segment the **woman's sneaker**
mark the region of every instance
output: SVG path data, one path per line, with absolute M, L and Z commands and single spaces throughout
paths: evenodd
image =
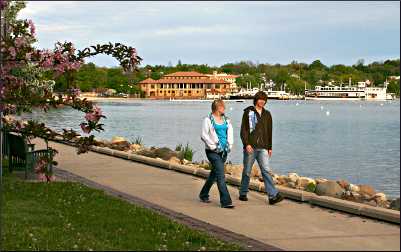
M 208 199 L 204 199 L 200 198 L 200 201 L 204 203 L 210 203 L 212 202 Z
M 220 206 L 223 208 L 227 208 L 231 209 L 234 208 L 234 205 L 231 204 L 229 205 Z
M 279 193 L 273 198 L 269 198 L 269 204 L 272 205 L 273 205 L 283 200 L 285 198 Z

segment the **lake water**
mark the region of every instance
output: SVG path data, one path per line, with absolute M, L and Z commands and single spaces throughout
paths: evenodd
M 344 179 L 356 184 L 369 184 L 390 196 L 400 197 L 400 100 L 380 102 L 352 101 L 301 101 L 269 101 L 266 107 L 271 112 L 273 120 L 273 155 L 271 161 L 271 167 L 274 172 L 281 174 L 296 172 L 302 176 L 321 177 L 332 179 Z M 194 160 L 206 160 L 203 143 L 200 139 L 201 121 L 210 112 L 210 101 L 165 101 L 131 100 L 121 102 L 98 102 L 107 117 L 104 132 L 95 134 L 98 138 L 109 139 L 117 135 L 132 141 L 137 137 L 141 137 L 145 146 L 166 146 L 174 149 L 176 145 L 188 143 L 195 151 Z M 79 124 L 83 118 L 83 114 L 69 108 L 53 110 L 46 114 L 33 112 L 33 117 L 44 121 L 53 128 L 58 129 L 65 127 L 80 130 Z M 226 113 L 232 120 L 234 131 L 234 148 L 228 159 L 234 163 L 242 163 L 242 145 L 239 135 L 240 125 L 243 109 L 252 103 L 248 100 L 244 102 L 226 101 Z

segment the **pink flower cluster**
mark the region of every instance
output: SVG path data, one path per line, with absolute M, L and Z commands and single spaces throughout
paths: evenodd
M 80 126 L 83 132 L 87 134 L 90 133 L 91 129 L 90 124 L 96 124 L 100 119 L 103 115 L 102 114 L 101 108 L 95 106 L 91 112 L 86 113 L 85 118 L 88 122 L 89 123 L 81 123 Z
M 36 162 L 36 165 L 34 169 L 37 174 L 37 177 L 39 181 L 48 182 L 53 181 L 55 180 L 55 176 L 46 174 L 48 162 L 43 158 Z
M 63 49 L 61 44 L 59 44 L 54 51 L 44 50 L 39 52 L 40 58 L 41 66 L 45 68 L 52 68 L 58 73 L 56 74 L 61 74 L 69 70 L 78 70 L 83 62 L 80 60 L 75 60 L 77 61 L 72 60 L 75 51 L 75 47 L 71 47 L 68 51 Z

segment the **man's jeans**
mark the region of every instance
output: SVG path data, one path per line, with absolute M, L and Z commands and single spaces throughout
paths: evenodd
M 270 199 L 277 195 L 278 191 L 275 187 L 272 178 L 268 172 L 269 166 L 269 162 L 268 151 L 265 149 L 254 149 L 253 153 L 248 153 L 244 148 L 244 155 L 243 164 L 244 168 L 243 170 L 241 183 L 240 190 L 240 196 L 246 196 L 248 189 L 250 180 L 250 176 L 252 169 L 252 167 L 256 159 L 260 168 L 263 179 L 264 180 L 265 190 Z
M 199 197 L 204 200 L 209 199 L 209 192 L 215 180 L 217 180 L 217 184 L 220 196 L 220 202 L 222 206 L 232 205 L 232 201 L 226 185 L 225 178 L 224 168 L 224 164 L 227 158 L 227 155 L 222 153 L 217 153 L 210 150 L 206 150 L 206 154 L 208 159 L 212 166 L 212 168 L 208 178 L 205 183 L 200 193 Z

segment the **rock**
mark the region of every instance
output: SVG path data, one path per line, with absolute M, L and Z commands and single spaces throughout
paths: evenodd
M 340 180 L 336 182 L 344 189 L 348 189 L 347 188 L 350 184 L 348 181 L 344 180 Z
M 343 196 L 343 199 L 355 202 L 362 203 L 363 201 L 363 200 L 360 194 L 355 192 L 348 191 L 347 190 Z
M 257 164 L 254 164 L 252 168 L 250 176 L 251 178 L 254 177 L 261 177 L 261 173 L 259 168 Z
M 103 140 L 95 140 L 95 142 L 96 146 L 103 147 L 107 147 L 111 146 L 111 142 L 106 140 L 105 140 L 101 139 Z
M 323 183 L 329 181 L 327 179 L 321 178 L 317 178 L 316 180 L 315 178 L 316 184 L 318 184 Z
M 171 157 L 168 161 L 171 163 L 177 164 L 181 164 L 181 160 L 177 157 Z
M 112 144 L 116 144 L 122 142 L 126 142 L 128 141 L 124 138 L 119 136 L 115 136 L 113 137 L 112 138 L 111 144 L 112 142 Z
M 285 184 L 289 182 L 289 178 L 287 176 L 283 175 L 279 176 L 277 179 L 279 184 L 281 185 Z
M 400 198 L 398 198 L 396 199 L 391 201 L 390 206 L 390 208 L 396 210 L 400 211 Z
M 290 188 L 296 188 L 296 186 L 295 182 L 289 181 L 291 182 L 289 182 L 285 185 Z
M 376 192 L 373 187 L 372 187 L 368 185 L 359 185 L 359 190 L 360 188 L 359 192 L 360 194 L 372 197 L 373 196 L 377 193 Z
M 354 192 L 356 193 L 360 191 L 360 190 L 359 186 L 353 184 L 349 184 L 347 188 L 345 188 L 349 191 Z
M 307 177 L 299 177 L 296 182 L 296 187 L 303 190 L 304 189 L 308 186 L 309 183 L 316 184 L 315 180 L 312 179 Z
M 187 165 L 189 165 L 191 162 L 185 159 L 183 159 L 182 162 L 182 164 Z
M 142 149 L 142 146 L 138 144 L 131 144 L 129 147 L 132 152 L 136 152 Z
M 232 175 L 232 176 L 237 178 L 241 178 L 242 174 L 242 169 L 243 171 L 242 165 L 226 164 L 225 167 L 225 173 L 228 174 Z
M 387 201 L 387 198 L 385 194 L 383 193 L 376 193 L 372 198 L 376 200 L 376 202 L 382 202 Z
M 297 181 L 299 177 L 297 173 L 290 173 L 289 172 L 288 177 L 290 181 L 291 182 L 296 183 L 296 181 Z
M 375 200 L 371 200 L 366 202 L 365 203 L 365 204 L 376 207 L 377 205 L 376 201 Z
M 172 158 L 173 157 L 178 157 L 178 153 L 166 147 L 161 147 L 163 148 L 158 148 L 154 150 L 154 154 L 158 157 L 164 160 L 168 160 Z
M 316 188 L 315 193 L 320 196 L 329 196 L 339 198 L 341 198 L 345 191 L 344 190 L 336 181 L 329 181 L 325 182 L 317 184 Z
M 143 149 L 137 152 L 138 155 L 141 155 L 152 158 L 156 158 L 156 154 L 155 154 L 154 150 L 150 149 Z
M 110 147 L 110 148 L 122 151 L 125 151 L 130 150 L 130 144 L 126 141 L 121 141 L 123 142 L 112 143 Z

